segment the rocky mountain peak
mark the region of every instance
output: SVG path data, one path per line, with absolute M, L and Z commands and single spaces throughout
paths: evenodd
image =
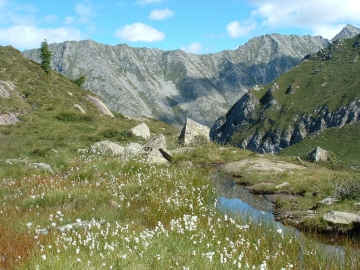
M 336 36 L 331 39 L 331 42 L 333 42 L 339 39 L 347 39 L 352 38 L 359 34 L 360 34 L 360 28 L 358 28 L 352 25 L 349 24 L 345 26 Z

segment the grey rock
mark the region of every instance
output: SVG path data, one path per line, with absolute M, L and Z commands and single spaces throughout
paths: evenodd
M 10 81 L 0 81 L 0 97 L 5 98 L 9 98 L 10 96 L 10 92 L 14 90 L 15 89 L 15 85 Z
M 63 231 L 67 231 L 79 228 L 91 228 L 89 227 L 100 225 L 100 223 L 93 220 L 89 221 L 83 221 L 79 220 L 75 223 L 67 224 L 62 226 L 58 226 L 57 229 L 63 232 Z
M 117 144 L 107 140 L 103 141 L 101 141 L 96 143 L 91 146 L 90 152 L 96 154 L 109 154 L 117 156 L 119 155 L 123 155 L 124 153 L 124 147 L 121 146 Z
M 313 149 L 308 153 L 307 152 L 306 158 L 307 160 L 312 162 L 327 161 L 331 158 L 331 154 L 327 151 L 323 149 L 318 146 L 317 147 Z
M 126 158 L 134 157 L 142 154 L 145 153 L 145 152 L 143 148 L 140 144 L 132 142 L 128 144 L 127 144 L 124 149 L 123 156 Z
M 73 106 L 73 107 L 78 110 L 82 113 L 85 114 L 86 112 L 85 111 L 80 105 L 76 104 Z
M 162 154 L 159 150 L 152 150 L 149 154 L 147 158 L 146 162 L 150 164 L 164 165 L 168 165 L 170 164 L 169 162 Z
M 49 173 L 51 174 L 54 174 L 54 172 L 49 164 L 43 163 L 34 163 L 30 164 L 30 166 Z
M 285 187 L 289 187 L 291 185 L 287 182 L 284 182 L 280 184 L 275 186 L 275 189 L 281 189 Z
M 343 212 L 335 211 L 331 211 L 323 216 L 323 220 L 334 224 L 343 224 L 348 225 L 354 223 L 359 223 L 360 221 L 360 216 L 352 213 Z
M 352 38 L 359 34 L 360 34 L 360 29 L 352 25 L 349 25 L 349 24 L 343 28 L 336 36 L 331 39 L 331 42 L 333 42 L 340 39 L 347 39 Z
M 86 95 L 86 100 L 87 100 L 93 104 L 99 111 L 105 115 L 107 115 L 111 117 L 115 117 L 103 102 L 99 99 L 95 97 L 88 95 L 87 97 Z
M 329 197 L 325 198 L 317 203 L 327 205 L 332 205 L 337 202 L 338 202 L 338 199 L 333 197 Z
M 132 134 L 132 135 L 146 139 L 149 139 L 150 137 L 150 132 L 149 127 L 144 123 L 142 123 L 138 125 L 129 130 L 130 134 Z
M 90 89 L 102 99 L 108 107 L 125 115 L 145 116 L 159 119 L 168 123 L 180 126 L 187 116 L 200 123 L 210 126 L 218 116 L 224 114 L 248 89 L 256 84 L 265 84 L 271 82 L 274 78 L 298 64 L 305 54 L 314 53 L 330 44 L 328 40 L 320 37 L 271 34 L 253 38 L 243 45 L 234 50 L 227 50 L 219 53 L 199 55 L 191 54 L 180 50 L 164 51 L 158 49 L 138 48 L 133 48 L 123 44 L 112 46 L 101 44 L 91 40 L 75 41 L 68 41 L 56 44 L 48 44 L 52 54 L 51 68 L 71 79 L 77 78 L 83 73 L 87 79 L 83 87 Z M 39 49 L 23 51 L 23 56 L 40 63 Z
M 206 126 L 200 124 L 196 122 L 189 118 L 187 118 L 178 140 L 179 144 L 181 144 L 185 146 L 194 145 L 205 142 L 209 142 L 210 141 L 209 132 L 210 134 L 210 129 Z
M 353 206 L 359 208 L 360 208 L 360 203 L 354 203 Z
M 6 114 L 1 114 L 0 117 L 0 125 L 13 125 L 17 123 L 18 122 L 20 122 L 14 114 L 10 113 Z
M 167 149 L 167 144 L 165 136 L 162 133 L 151 138 L 148 142 L 144 147 L 145 150 L 147 151 L 151 151 L 155 149 Z

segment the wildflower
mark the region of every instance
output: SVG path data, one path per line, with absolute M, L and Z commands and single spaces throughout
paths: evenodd
M 46 255 L 44 253 L 42 256 L 43 261 L 44 260 L 46 260 Z

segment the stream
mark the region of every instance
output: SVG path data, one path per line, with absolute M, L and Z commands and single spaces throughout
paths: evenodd
M 217 207 L 222 211 L 234 216 L 239 217 L 245 221 L 251 219 L 255 222 L 266 222 L 273 225 L 276 230 L 280 229 L 283 231 L 289 231 L 294 234 L 298 238 L 303 239 L 311 237 L 318 244 L 323 248 L 329 256 L 338 256 L 342 259 L 345 253 L 343 248 L 335 238 L 334 236 L 327 236 L 323 238 L 314 237 L 311 235 L 306 235 L 295 228 L 283 225 L 282 223 L 275 221 L 275 217 L 272 213 L 275 209 L 274 204 L 268 201 L 263 196 L 251 194 L 248 190 L 241 186 L 236 184 L 235 180 L 230 176 L 219 173 L 212 174 L 213 184 L 217 191 L 218 195 L 218 200 Z M 300 258 L 302 257 L 299 253 Z

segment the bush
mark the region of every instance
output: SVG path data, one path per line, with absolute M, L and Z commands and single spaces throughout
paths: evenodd
M 347 177 L 336 175 L 333 180 L 334 182 L 334 196 L 342 200 L 350 200 L 360 198 L 360 179 L 359 177 L 354 175 L 349 177 Z

